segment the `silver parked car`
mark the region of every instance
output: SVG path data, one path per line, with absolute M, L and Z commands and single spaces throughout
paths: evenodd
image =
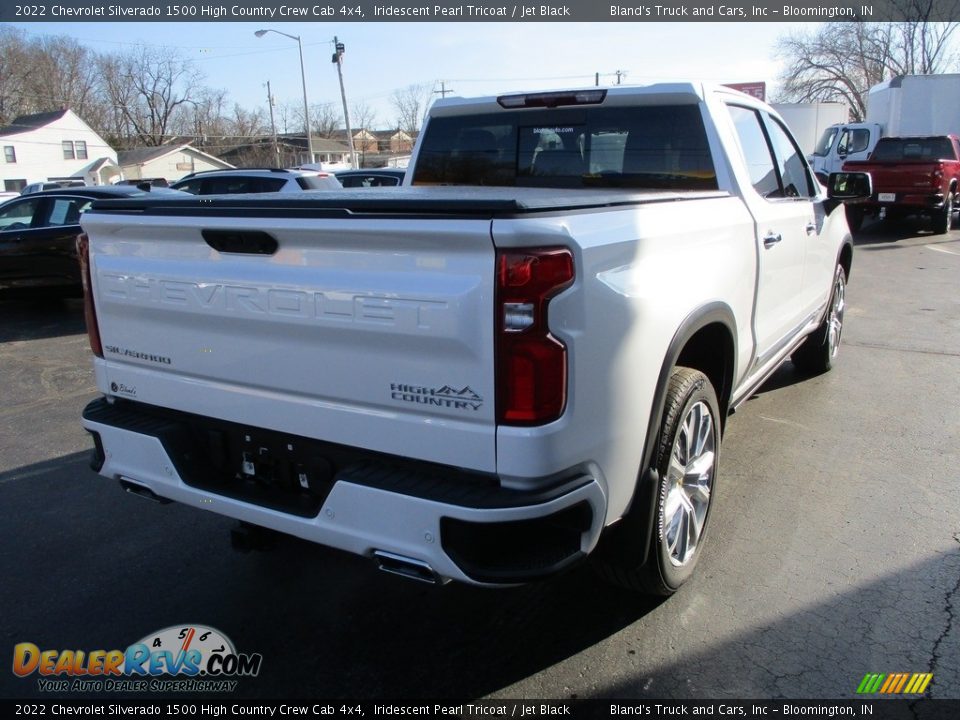
M 197 195 L 232 194 L 287 192 L 299 192 L 311 190 L 339 190 L 342 186 L 332 173 L 307 170 L 294 170 L 274 168 L 245 168 L 241 169 L 217 170 L 193 173 L 170 185 L 171 188 Z

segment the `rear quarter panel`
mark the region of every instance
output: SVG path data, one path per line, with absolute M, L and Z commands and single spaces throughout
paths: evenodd
M 498 247 L 566 244 L 574 251 L 577 271 L 575 284 L 551 301 L 548 317 L 552 333 L 567 345 L 569 356 L 568 404 L 564 415 L 551 425 L 535 428 L 499 427 L 497 433 L 497 467 L 505 481 L 522 487 L 530 479 L 551 475 L 575 464 L 590 463 L 608 487 L 608 523 L 620 517 L 631 501 L 642 459 L 646 432 L 658 378 L 670 342 L 685 319 L 697 309 L 718 301 L 729 305 L 737 321 L 736 334 L 749 339 L 756 270 L 753 221 L 740 199 L 732 197 L 646 204 L 632 209 L 493 221 L 493 237 Z M 740 342 L 737 366 L 747 366 L 752 348 L 751 342 Z

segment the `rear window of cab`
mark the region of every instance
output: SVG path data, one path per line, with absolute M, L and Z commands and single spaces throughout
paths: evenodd
M 585 188 L 631 188 L 708 190 L 717 188 L 717 181 L 699 105 L 653 105 L 649 106 L 606 108 L 601 107 L 501 112 L 487 115 L 432 118 L 427 127 L 413 179 L 413 185 L 467 185 Z

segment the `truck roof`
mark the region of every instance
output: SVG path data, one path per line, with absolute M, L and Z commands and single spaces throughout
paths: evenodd
M 481 112 L 497 112 L 505 110 L 499 99 L 528 95 L 564 94 L 568 95 L 604 91 L 605 95 L 600 105 L 607 107 L 634 104 L 640 98 L 649 103 L 693 104 L 703 101 L 707 94 L 716 92 L 734 96 L 751 104 L 768 105 L 757 98 L 727 86 L 690 80 L 673 80 L 640 85 L 618 86 L 601 88 L 593 86 L 567 88 L 512 91 L 496 95 L 473 97 L 455 96 L 436 100 L 429 110 L 429 117 L 442 117 Z
M 619 86 L 602 88 L 594 87 L 582 87 L 512 91 L 490 96 L 470 97 L 456 96 L 437 100 L 431 107 L 430 116 L 446 116 L 469 112 L 483 111 L 487 106 L 492 113 L 505 109 L 498 103 L 499 98 L 531 95 L 589 93 L 601 90 L 606 92 L 602 104 L 607 106 L 633 103 L 639 97 L 653 101 L 659 98 L 668 99 L 674 102 L 696 103 L 702 100 L 706 90 L 719 88 L 721 86 L 706 86 L 702 83 L 690 81 L 656 83 L 645 85 Z M 732 93 L 738 92 L 729 88 L 723 88 Z

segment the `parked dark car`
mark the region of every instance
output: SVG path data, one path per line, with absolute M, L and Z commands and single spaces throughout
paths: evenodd
M 344 188 L 377 187 L 388 187 L 402 185 L 406 170 L 401 169 L 387 168 L 348 170 L 336 172 L 336 176 Z
M 0 298 L 21 297 L 61 298 L 82 296 L 80 268 L 76 256 L 75 238 L 81 231 L 80 216 L 97 199 L 136 197 L 147 195 L 147 191 L 131 186 L 89 186 L 49 190 L 15 198 L 0 205 Z M 152 194 L 181 194 L 171 190 L 155 189 Z

